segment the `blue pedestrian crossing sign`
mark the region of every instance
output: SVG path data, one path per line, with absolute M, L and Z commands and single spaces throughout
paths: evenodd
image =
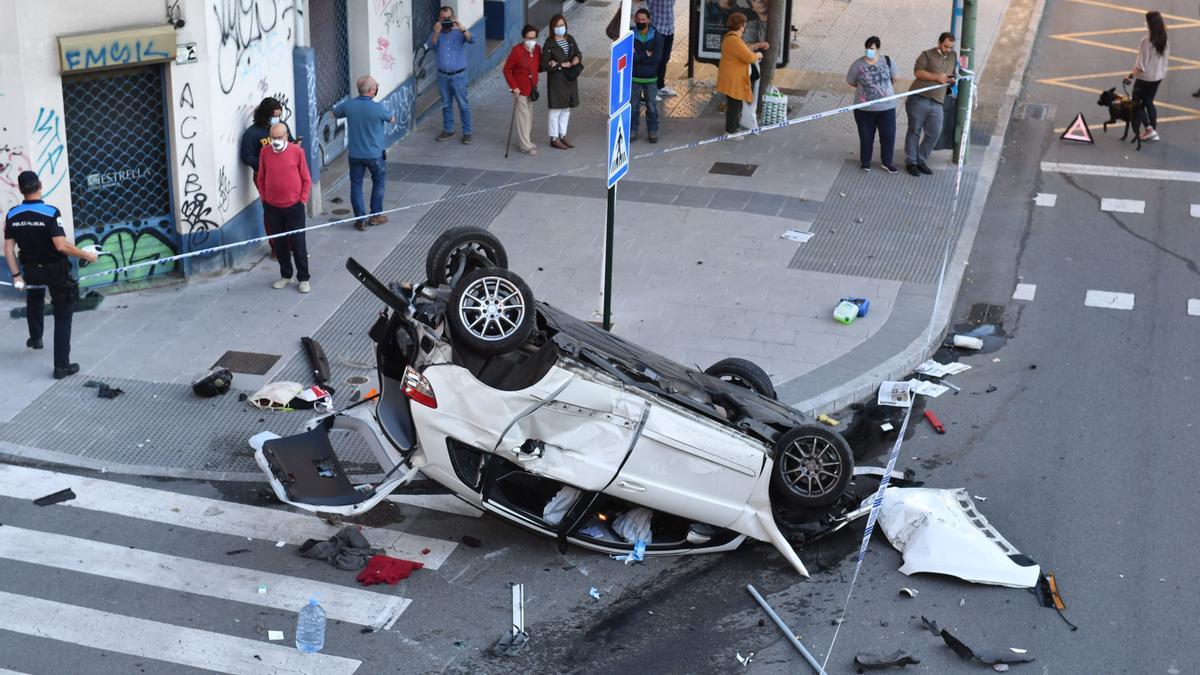
M 619 110 L 630 102 L 632 90 L 633 45 L 634 37 L 633 31 L 626 31 L 622 37 L 612 43 L 610 57 L 610 80 L 609 113 L 610 117 L 616 115 Z
M 611 188 L 626 174 L 629 168 L 629 149 L 631 113 L 631 107 L 628 102 L 623 107 L 610 117 L 608 126 L 607 187 Z

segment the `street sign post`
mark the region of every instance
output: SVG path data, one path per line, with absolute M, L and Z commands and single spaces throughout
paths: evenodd
M 630 156 L 629 147 L 629 137 L 631 118 L 632 75 L 634 34 L 626 28 L 623 35 L 612 43 L 610 52 L 609 99 L 609 118 L 607 144 L 607 208 L 605 246 L 602 275 L 601 308 L 602 325 L 605 330 L 611 330 L 611 317 L 612 262 L 615 209 L 616 184 L 628 173 Z M 624 26 L 628 25 L 630 0 L 623 0 Z

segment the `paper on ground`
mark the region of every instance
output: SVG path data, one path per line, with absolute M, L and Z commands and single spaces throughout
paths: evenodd
M 948 387 L 928 381 L 923 381 L 914 379 L 908 381 L 912 386 L 912 391 L 914 394 L 923 395 L 933 398 L 937 397 L 949 390 Z
M 268 630 L 268 639 L 272 641 L 279 641 L 284 639 L 284 634 L 282 631 Z
M 782 234 L 781 237 L 787 239 L 803 243 L 809 241 L 812 237 L 814 233 L 810 232 L 805 232 L 793 229 L 789 229 Z
M 960 373 L 970 369 L 969 365 L 955 362 L 943 364 L 930 359 L 915 367 L 915 372 L 930 376 L 939 378 Z
M 912 401 L 911 384 L 908 382 L 885 381 L 881 383 L 877 400 L 878 405 L 907 408 L 910 407 Z

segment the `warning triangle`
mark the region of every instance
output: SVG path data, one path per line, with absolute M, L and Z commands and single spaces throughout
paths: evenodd
M 1060 138 L 1063 140 L 1093 144 L 1094 142 L 1092 135 L 1083 114 L 1079 113 L 1075 119 Z

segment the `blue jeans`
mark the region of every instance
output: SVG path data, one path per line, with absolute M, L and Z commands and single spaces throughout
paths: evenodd
M 656 98 L 658 93 L 658 87 L 653 83 L 643 83 L 633 82 L 632 87 L 631 99 L 633 107 L 631 117 L 631 134 L 635 136 L 638 132 L 641 109 L 643 98 L 645 103 L 648 134 L 657 135 L 659 120 Z
M 349 163 L 351 202 L 354 215 L 359 218 L 368 212 L 364 209 L 363 188 L 365 171 L 370 170 L 372 182 L 370 213 L 377 214 L 383 210 L 383 204 L 386 170 L 386 165 L 383 158 L 371 159 L 359 159 L 351 157 Z
M 470 135 L 472 131 L 471 112 L 467 93 L 468 83 L 466 71 L 450 76 L 438 74 L 438 85 L 442 103 L 443 123 L 443 131 L 451 134 L 454 130 L 454 122 L 453 103 L 457 102 L 462 124 L 462 131 L 464 135 Z

